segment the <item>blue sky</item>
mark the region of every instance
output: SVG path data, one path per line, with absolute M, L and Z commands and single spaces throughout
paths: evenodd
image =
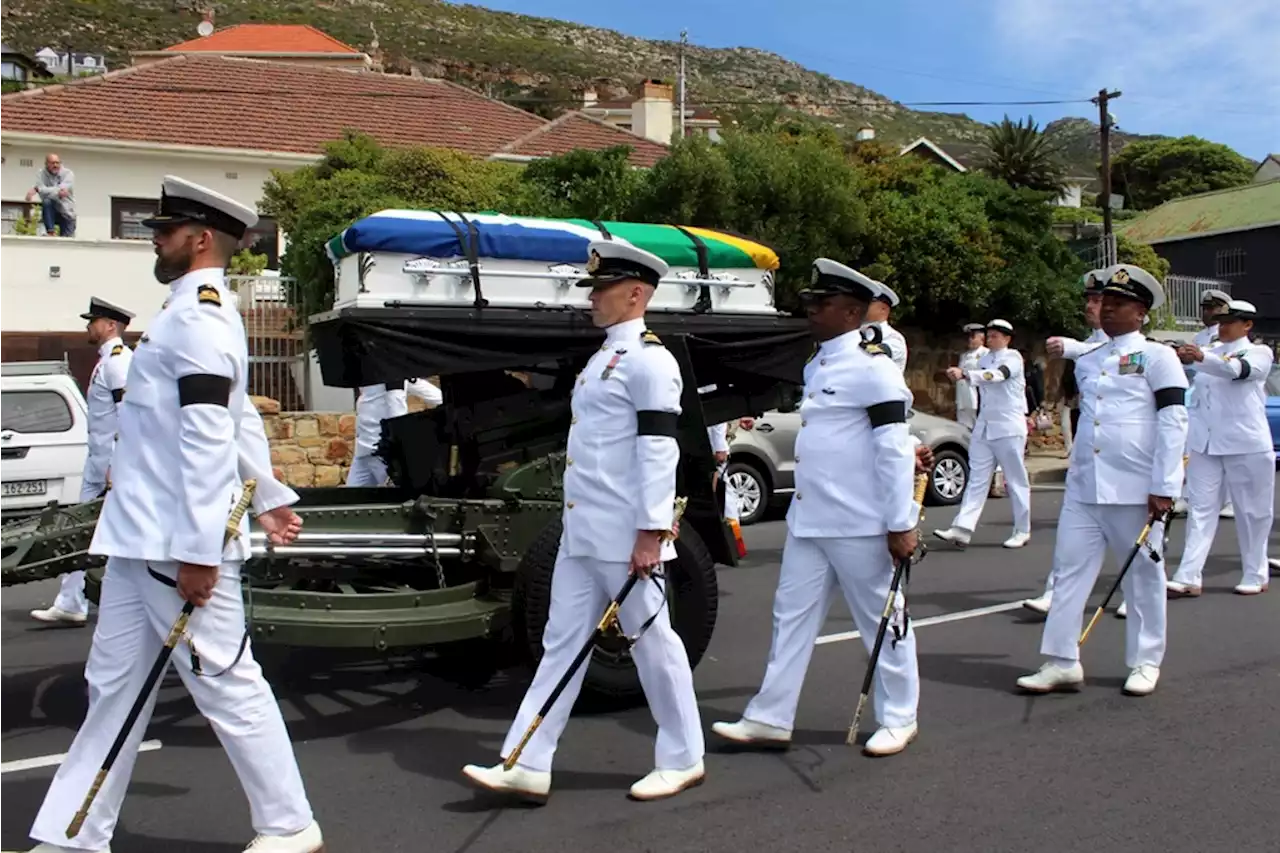
M 603 0 L 485 0 L 477 5 L 603 27 L 646 38 L 678 40 L 681 28 L 688 30 L 690 43 L 711 47 L 749 46 L 769 50 L 806 66 L 861 85 L 899 101 L 1001 101 L 1089 99 L 1103 86 L 1123 91 L 1111 109 L 1119 127 L 1130 132 L 1200 136 L 1229 145 L 1255 161 L 1280 150 L 1280 0 L 879 0 L 873 3 L 831 0 L 644 0 L 634 3 Z M 1059 105 L 967 107 L 944 108 L 986 121 L 1031 114 L 1042 124 L 1065 115 L 1097 118 L 1097 108 L 1087 103 Z

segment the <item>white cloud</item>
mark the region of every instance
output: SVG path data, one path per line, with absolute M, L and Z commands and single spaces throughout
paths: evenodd
M 1232 144 L 1255 159 L 1280 148 L 1280 2 L 1271 0 L 993 0 L 991 31 L 1001 54 L 1009 58 L 1013 70 L 1041 80 L 1047 75 L 1091 95 L 1104 86 L 1124 93 L 1111 107 L 1120 126 L 1133 132 L 1199 135 Z

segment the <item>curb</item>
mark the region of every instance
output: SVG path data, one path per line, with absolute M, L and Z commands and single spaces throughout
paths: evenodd
M 1059 467 L 1058 466 L 1031 471 L 1028 471 L 1028 477 L 1030 485 L 1039 485 L 1051 483 L 1064 483 L 1066 480 L 1067 469 L 1066 460 L 1062 460 L 1063 464 Z

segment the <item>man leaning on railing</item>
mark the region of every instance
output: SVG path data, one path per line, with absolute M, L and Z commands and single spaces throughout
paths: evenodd
M 71 170 L 62 167 L 59 155 L 51 153 L 46 156 L 44 168 L 38 172 L 35 185 L 27 194 L 26 199 L 30 203 L 38 198 L 41 205 L 42 221 L 46 235 L 53 236 L 73 237 L 75 232 L 76 216 L 74 197 L 74 176 Z

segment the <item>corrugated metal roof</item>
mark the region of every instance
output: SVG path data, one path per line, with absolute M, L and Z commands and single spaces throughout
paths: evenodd
M 1119 230 L 1126 238 L 1145 243 L 1156 243 L 1222 232 L 1280 224 L 1280 178 L 1171 200 Z

